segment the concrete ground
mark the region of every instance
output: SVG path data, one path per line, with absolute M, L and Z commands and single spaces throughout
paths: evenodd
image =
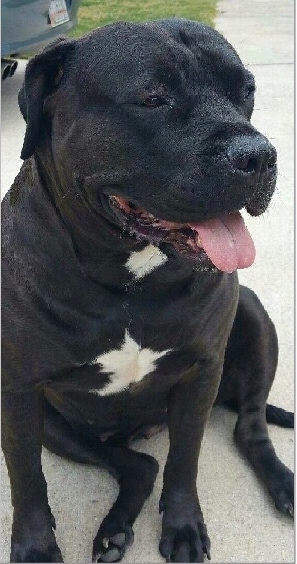
M 257 93 L 253 124 L 268 136 L 279 152 L 279 174 L 276 194 L 269 210 L 263 218 L 246 218 L 257 247 L 257 258 L 253 267 L 239 274 L 241 281 L 253 287 L 262 300 L 276 325 L 280 344 L 280 360 L 275 382 L 269 400 L 287 409 L 293 410 L 293 165 L 294 161 L 293 124 L 293 0 L 254 0 L 250 3 L 239 0 L 221 0 L 219 4 L 217 27 L 236 48 L 243 60 L 256 76 Z M 212 562 L 290 563 L 294 561 L 293 544 L 293 525 L 288 518 L 278 514 L 262 487 L 236 449 L 231 438 L 236 416 L 216 407 L 213 412 L 206 431 L 200 460 L 199 481 L 199 494 L 212 545 Z M 91 562 L 92 540 L 99 525 L 115 498 L 117 490 L 116 484 L 105 472 L 71 463 L 44 451 L 43 464 L 48 483 L 50 503 L 57 522 L 57 538 L 66 562 Z M 162 471 L 168 449 L 168 433 L 164 432 L 148 441 L 138 441 L 136 448 L 152 454 L 159 460 L 161 469 L 155 488 L 135 525 L 135 543 L 125 556 L 124 562 L 162 562 L 158 549 L 161 521 L 158 511 L 158 503 L 162 485 Z M 20 165 L 19 155 L 25 126 L 17 108 L 16 96 L 23 78 L 24 65 L 21 61 L 17 75 L 3 84 L 2 113 L 2 193 L 8 189 Z M 8 562 L 11 519 L 10 495 L 6 469 L 3 464 L 2 481 L 2 551 L 1 562 Z M 293 431 L 271 427 L 270 431 L 277 453 L 289 467 L 293 468 Z

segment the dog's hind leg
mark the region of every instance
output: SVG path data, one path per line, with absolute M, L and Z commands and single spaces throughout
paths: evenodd
M 236 317 L 226 351 L 224 370 L 218 397 L 218 401 L 231 400 L 237 406 L 238 418 L 234 433 L 236 442 L 241 451 L 247 458 L 258 475 L 264 482 L 275 503 L 277 509 L 285 513 L 293 514 L 294 488 L 293 474 L 278 458 L 268 434 L 267 423 L 267 409 L 266 402 L 276 372 L 278 353 L 278 347 L 275 329 L 268 315 L 255 294 L 245 287 L 241 287 L 239 303 Z
M 133 542 L 133 536 L 132 525 L 140 512 L 145 501 L 151 492 L 158 472 L 158 463 L 154 458 L 143 453 L 136 452 L 124 446 L 111 445 L 103 443 L 97 438 L 86 438 L 81 436 L 73 430 L 69 423 L 53 408 L 48 403 L 45 409 L 44 432 L 43 444 L 50 450 L 59 455 L 78 462 L 102 467 L 108 470 L 117 480 L 119 484 L 119 494 L 110 511 L 103 521 L 94 540 L 93 547 L 93 562 L 114 562 L 120 560 L 123 556 L 127 547 Z

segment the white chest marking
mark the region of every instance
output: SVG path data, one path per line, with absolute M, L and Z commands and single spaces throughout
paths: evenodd
M 99 395 L 107 395 L 119 392 L 126 388 L 132 383 L 141 381 L 143 377 L 154 371 L 156 367 L 156 361 L 168 353 L 170 349 L 160 352 L 145 348 L 141 349 L 140 345 L 130 336 L 126 329 L 124 340 L 120 349 L 112 350 L 97 357 L 92 363 L 101 364 L 101 371 L 108 374 L 110 381 L 105 387 L 99 390 L 92 390 Z
M 151 244 L 150 244 L 140 251 L 136 251 L 131 253 L 129 258 L 125 264 L 130 273 L 134 275 L 135 279 L 139 279 L 148 274 L 156 268 L 166 262 L 167 256 L 163 253 L 158 248 Z

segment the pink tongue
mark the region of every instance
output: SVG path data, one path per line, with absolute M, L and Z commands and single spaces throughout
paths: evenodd
M 203 248 L 211 261 L 219 270 L 230 273 L 238 269 L 249 267 L 254 261 L 256 252 L 253 241 L 246 227 L 243 219 L 240 213 L 236 212 L 219 219 L 212 219 L 199 224 L 189 224 L 192 230 L 197 231 Z

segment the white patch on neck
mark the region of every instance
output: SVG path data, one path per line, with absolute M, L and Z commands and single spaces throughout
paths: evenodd
M 120 349 L 112 350 L 97 357 L 92 364 L 100 364 L 102 373 L 107 373 L 111 381 L 103 388 L 99 390 L 91 390 L 99 395 L 103 396 L 117 393 L 125 389 L 131 384 L 141 381 L 144 377 L 154 371 L 156 367 L 156 361 L 168 353 L 171 349 L 159 352 L 146 348 L 141 349 L 140 345 L 130 336 L 128 330 L 126 330 L 124 340 Z
M 140 251 L 136 251 L 131 253 L 129 258 L 125 264 L 130 273 L 134 275 L 135 279 L 139 279 L 143 277 L 148 274 L 161 265 L 167 261 L 167 256 L 161 252 L 158 248 L 151 244 L 150 244 Z

